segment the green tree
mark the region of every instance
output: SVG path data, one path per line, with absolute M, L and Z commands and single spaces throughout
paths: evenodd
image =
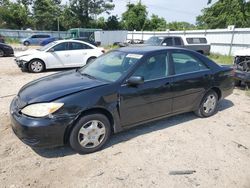
M 164 18 L 160 18 L 160 17 L 154 14 L 151 17 L 151 19 L 148 19 L 146 22 L 144 30 L 151 30 L 162 31 L 166 30 L 167 24 L 165 19 Z
M 32 22 L 31 20 L 29 11 L 23 4 L 15 2 L 12 2 L 5 0 L 0 8 L 0 26 L 5 28 L 16 29 L 21 29 L 25 28 L 30 27 L 32 26 Z
M 76 15 L 67 4 L 63 6 L 62 9 L 61 15 L 59 19 L 60 21 L 61 26 L 63 30 L 69 30 L 71 28 L 79 27 L 81 25 L 80 20 L 76 19 Z
M 108 18 L 106 22 L 106 29 L 111 30 L 117 30 L 121 29 L 121 28 L 118 16 L 115 16 L 113 15 L 109 17 Z
M 125 29 L 132 30 L 143 30 L 146 23 L 148 13 L 146 9 L 146 8 L 147 7 L 140 2 L 136 4 L 127 4 L 127 10 L 122 15 L 122 23 Z
M 76 18 L 80 21 L 80 25 L 77 26 L 79 27 L 89 27 L 90 25 L 90 21 L 98 15 L 105 12 L 109 14 L 109 11 L 113 9 L 114 7 L 113 0 L 70 0 L 70 7 L 72 11 L 73 12 L 74 12 L 76 16 L 74 17 Z
M 198 16 L 196 20 L 197 22 L 198 27 L 203 28 L 213 29 L 218 28 L 225 28 L 229 25 L 234 25 L 237 27 L 250 27 L 250 3 L 249 1 L 241 0 L 220 0 L 216 2 L 211 6 L 202 10 L 202 15 Z M 211 4 L 211 1 L 207 2 Z
M 52 0 L 35 0 L 33 6 L 33 10 L 35 25 L 36 29 L 49 30 L 56 30 L 57 26 L 57 20 L 59 16 L 60 18 L 60 11 L 61 13 L 60 7 L 58 3 L 58 1 Z
M 174 21 L 176 22 L 171 22 L 167 24 L 167 27 L 168 29 L 173 31 L 178 30 L 188 30 L 195 29 L 195 25 L 191 24 L 187 22 L 178 22 Z

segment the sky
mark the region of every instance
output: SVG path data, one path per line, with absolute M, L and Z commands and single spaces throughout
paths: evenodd
M 141 0 L 141 2 L 147 6 L 147 9 L 149 13 L 149 15 L 155 14 L 165 18 L 167 22 L 178 21 L 184 21 L 195 24 L 194 23 L 196 22 L 196 17 L 201 14 L 201 10 L 206 7 L 207 7 L 207 4 L 208 0 Z M 126 4 L 130 1 L 128 0 L 113 0 L 115 5 L 115 7 L 111 14 L 120 16 L 121 17 L 122 12 L 126 11 Z M 130 0 L 131 3 L 135 3 L 139 1 L 138 0 Z

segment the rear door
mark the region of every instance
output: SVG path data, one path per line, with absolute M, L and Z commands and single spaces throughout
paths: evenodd
M 170 58 L 174 69 L 173 72 L 173 86 L 172 84 L 173 92 L 173 113 L 186 112 L 194 109 L 198 105 L 206 90 L 211 86 L 212 78 L 212 72 L 206 64 L 200 60 L 193 54 L 187 51 L 181 50 L 172 50 L 170 54 Z
M 88 55 L 93 49 L 92 47 L 86 44 L 77 42 L 69 42 L 69 56 L 70 54 L 69 60 L 66 65 L 68 67 L 80 67 L 86 64 L 86 63 L 88 56 Z
M 171 86 L 172 78 L 168 76 L 169 74 L 169 63 L 168 56 L 167 52 L 162 52 L 151 56 L 146 59 L 138 68 L 132 76 L 144 76 L 144 83 L 135 87 L 129 86 L 125 84 L 121 86 L 121 88 L 119 92 L 121 101 L 120 102 L 121 124 L 124 127 L 126 127 L 136 123 L 138 123 L 154 118 L 160 117 L 171 113 L 172 109 L 172 97 Z

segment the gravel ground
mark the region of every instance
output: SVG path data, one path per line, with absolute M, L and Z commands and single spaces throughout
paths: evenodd
M 11 100 L 21 87 L 26 83 L 37 78 L 54 73 L 50 72 L 38 74 L 22 73 L 11 58 L 1 58 L 0 81 L 0 180 L 0 187 L 106 187 L 181 187 L 216 187 L 220 188 L 241 187 L 250 188 L 250 182 L 250 98 L 241 90 L 235 90 L 233 94 L 219 103 L 219 111 L 215 116 L 205 119 L 198 118 L 191 113 L 176 116 L 138 127 L 113 136 L 105 148 L 101 151 L 92 154 L 84 155 L 76 154 L 68 147 L 34 150 L 22 143 L 13 133 L 11 129 L 8 110 Z M 180 175 L 184 171 L 191 174 Z

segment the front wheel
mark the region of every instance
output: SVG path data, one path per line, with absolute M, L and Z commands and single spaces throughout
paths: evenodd
M 44 62 L 38 59 L 34 59 L 36 60 L 32 60 L 29 64 L 28 67 L 29 71 L 35 73 L 39 73 L 45 70 L 45 66 Z
M 218 100 L 218 96 L 216 92 L 212 90 L 208 92 L 203 98 L 201 103 L 199 107 L 195 112 L 196 115 L 200 117 L 209 117 L 215 114 L 217 111 Z
M 70 145 L 72 149 L 79 153 L 84 154 L 91 153 L 97 151 L 102 148 L 102 146 L 106 143 L 109 138 L 111 134 L 111 127 L 110 123 L 108 119 L 105 115 L 101 114 L 91 114 L 82 117 L 79 120 L 76 124 L 71 132 L 69 140 Z
M 0 57 L 4 57 L 5 54 L 3 50 L 0 49 Z

